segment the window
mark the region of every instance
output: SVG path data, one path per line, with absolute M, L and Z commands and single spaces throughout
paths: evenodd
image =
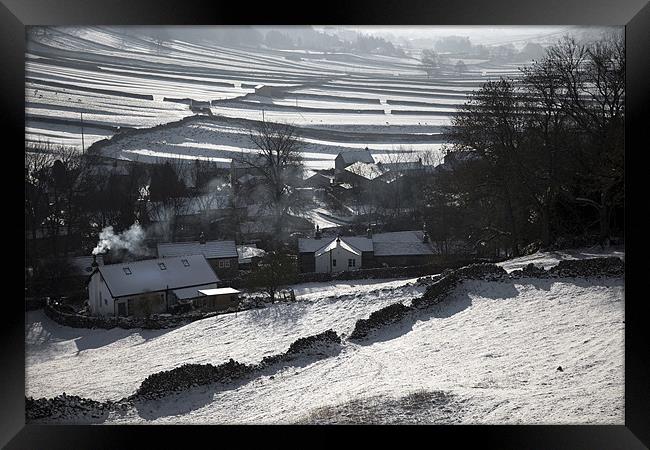
M 356 267 L 356 259 L 348 259 L 348 267 Z
M 181 260 L 182 264 L 186 267 L 189 267 L 190 265 L 187 259 L 183 259 Z
M 229 268 L 230 266 L 230 260 L 219 260 L 218 264 L 219 268 Z
M 123 270 L 124 271 L 126 275 L 131 275 L 132 273 L 129 267 L 124 267 Z
M 336 267 L 336 259 L 333 259 L 332 262 L 332 266 L 335 267 Z
M 105 304 L 106 306 L 108 302 L 107 299 L 104 299 Z
M 163 263 L 158 263 L 159 266 L 161 270 L 166 270 L 166 265 Z

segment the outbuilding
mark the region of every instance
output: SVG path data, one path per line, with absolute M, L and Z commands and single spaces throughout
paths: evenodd
M 225 287 L 223 288 L 219 288 L 203 289 L 198 291 L 200 296 L 194 300 L 195 306 L 204 310 L 211 311 L 222 311 L 232 308 L 236 308 L 239 304 L 239 291 L 231 287 Z

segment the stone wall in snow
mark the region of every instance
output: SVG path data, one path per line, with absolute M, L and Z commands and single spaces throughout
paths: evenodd
M 118 327 L 125 329 L 132 329 L 136 328 L 147 329 L 163 329 L 176 327 L 221 314 L 228 314 L 235 311 L 202 312 L 198 311 L 189 313 L 174 315 L 153 315 L 146 317 L 109 317 L 91 316 L 63 311 L 55 304 L 51 303 L 47 303 L 43 308 L 46 315 L 54 321 L 62 325 L 77 328 L 95 328 L 110 329 Z M 239 307 L 238 311 L 244 309 Z
M 444 271 L 441 275 L 434 278 L 425 278 L 417 280 L 429 285 L 424 294 L 420 297 L 413 299 L 410 306 L 406 306 L 401 303 L 392 304 L 374 312 L 366 319 L 358 319 L 349 339 L 362 339 L 373 331 L 401 320 L 418 309 L 422 309 L 444 301 L 457 285 L 464 280 L 503 281 L 511 281 L 524 278 L 560 278 L 619 276 L 624 276 L 624 262 L 616 257 L 577 260 L 561 260 L 558 265 L 548 270 L 530 264 L 522 269 L 509 273 L 501 267 L 494 264 L 474 264 L 457 269 Z
M 164 396 L 170 393 L 187 389 L 196 386 L 214 383 L 224 383 L 245 380 L 249 377 L 256 376 L 266 369 L 270 369 L 279 364 L 287 363 L 299 357 L 306 357 L 316 359 L 330 356 L 340 350 L 341 338 L 331 329 L 317 335 L 301 338 L 292 343 L 286 352 L 276 355 L 264 357 L 260 363 L 253 365 L 242 364 L 232 359 L 225 363 L 216 366 L 209 364 L 186 364 L 177 368 L 160 372 L 150 375 L 144 380 L 132 399 L 149 399 Z
M 115 402 L 100 402 L 76 396 L 68 396 L 64 393 L 56 397 L 35 399 L 26 396 L 26 422 L 55 420 L 72 423 L 80 422 L 93 423 L 101 423 L 111 410 L 124 409 L 138 401 L 158 398 L 197 386 L 215 383 L 226 383 L 236 381 L 246 381 L 262 374 L 266 371 L 272 371 L 299 358 L 314 360 L 330 357 L 338 353 L 341 347 L 341 339 L 336 332 L 330 329 L 316 335 L 300 338 L 293 342 L 285 353 L 264 357 L 260 363 L 252 365 L 242 364 L 232 359 L 217 366 L 210 364 L 186 364 L 173 369 L 152 374 L 145 378 L 136 392 L 132 395 Z

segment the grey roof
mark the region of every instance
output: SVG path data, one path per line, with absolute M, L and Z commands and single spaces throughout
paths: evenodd
M 336 156 L 341 158 L 344 162 L 348 164 L 352 164 L 356 162 L 374 163 L 375 161 L 373 157 L 369 151 L 365 150 L 361 151 L 341 152 Z
M 146 260 L 99 266 L 98 269 L 107 285 L 113 297 L 119 297 L 150 292 L 163 291 L 167 289 L 175 290 L 183 288 L 217 283 L 219 280 L 203 255 L 188 256 Z M 158 265 L 164 263 L 165 271 Z M 125 267 L 129 270 L 131 274 L 126 274 Z M 187 265 L 183 264 L 183 260 L 187 261 Z
M 399 232 L 380 233 L 373 235 L 374 251 L 374 256 L 390 256 L 413 255 L 432 255 L 434 253 L 430 244 L 423 242 L 423 231 L 401 231 Z
M 159 243 L 157 246 L 159 257 L 164 258 L 177 256 L 196 255 L 203 255 L 206 259 L 225 258 L 235 258 L 239 256 L 234 241 L 206 241 L 205 245 L 197 241 L 190 242 Z

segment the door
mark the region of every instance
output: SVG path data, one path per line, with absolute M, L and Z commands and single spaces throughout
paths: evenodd
M 118 303 L 118 316 L 124 317 L 128 316 L 127 315 L 126 303 Z

